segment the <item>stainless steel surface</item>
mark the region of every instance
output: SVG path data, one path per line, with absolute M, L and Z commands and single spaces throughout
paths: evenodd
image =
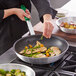
M 13 45 L 13 50 L 14 50 L 16 54 L 22 61 L 34 64 L 47 64 L 55 62 L 62 58 L 68 49 L 69 47 L 69 43 L 68 45 L 67 41 L 62 38 L 56 36 L 52 36 L 51 39 L 48 39 L 44 38 L 42 42 L 44 42 L 43 45 L 46 41 L 47 45 L 46 43 L 47 48 L 49 46 L 58 46 L 61 50 L 61 54 L 60 54 L 57 56 L 50 57 L 44 58 L 37 58 L 27 57 L 19 54 L 19 51 L 20 53 L 21 49 L 24 49 L 22 48 L 26 46 L 25 42 L 26 43 L 28 43 L 28 42 L 32 44 L 30 45 L 34 45 L 35 41 L 36 41 L 42 36 L 40 35 L 34 35 L 36 36 L 32 35 L 34 36 L 30 36 L 23 38 L 22 38 L 15 42 L 14 47 Z M 34 41 L 33 42 L 33 40 L 34 40 Z
M 35 33 L 33 29 L 32 25 L 30 21 L 26 21 L 29 29 L 29 31 L 31 35 L 35 35 Z
M 0 64 L 0 69 L 5 69 L 3 70 L 9 71 L 13 69 L 20 69 L 22 71 L 26 72 L 26 76 L 35 76 L 35 73 L 33 69 L 25 65 L 18 64 L 12 63 L 8 63 L 6 64 Z
M 56 22 L 56 23 L 60 29 L 62 31 L 66 33 L 75 34 L 76 34 L 76 29 L 68 29 L 60 26 L 62 22 L 68 22 L 68 23 L 72 22 L 76 23 L 76 17 L 65 17 L 58 19 Z
M 69 45 L 69 46 L 76 47 L 76 42 L 74 42 L 68 41 Z
M 65 74 L 68 76 L 72 76 L 76 75 L 76 73 L 74 72 L 65 71 L 60 69 L 60 70 L 57 71 L 58 73 L 66 75 Z
M 5 53 L 0 56 L 0 64 L 6 63 L 10 63 L 12 61 L 17 57 L 15 53 L 11 47 L 10 49 L 5 52 Z

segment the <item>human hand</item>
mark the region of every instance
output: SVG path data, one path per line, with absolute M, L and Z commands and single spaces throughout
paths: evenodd
M 47 37 L 45 38 L 50 38 L 52 34 L 52 30 L 53 32 L 54 27 L 51 21 L 45 21 L 43 24 L 44 28 L 43 29 L 43 36 Z
M 49 14 L 45 14 L 43 17 L 44 21 L 43 26 L 44 26 L 43 31 L 43 36 L 47 37 L 45 38 L 50 38 L 52 34 L 52 32 L 54 27 L 52 21 L 52 16 Z
M 23 21 L 25 21 L 25 18 L 23 17 L 26 17 L 30 19 L 31 17 L 29 10 L 27 8 L 25 11 L 21 9 L 17 8 L 16 7 L 14 14 L 15 14 Z

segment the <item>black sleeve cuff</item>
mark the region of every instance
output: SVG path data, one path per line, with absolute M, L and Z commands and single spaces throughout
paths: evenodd
M 3 19 L 4 13 L 4 10 L 0 10 L 0 23 Z
M 54 19 L 57 13 L 57 11 L 50 7 L 49 8 L 45 10 L 40 13 L 39 12 L 39 17 L 41 21 L 42 23 L 43 21 L 43 15 L 48 14 L 52 15 L 52 19 Z
M 49 7 L 52 6 L 50 4 L 50 0 L 31 0 L 35 6 L 39 14 L 39 17 L 42 22 L 43 22 L 43 15 L 46 14 L 51 14 L 52 16 L 52 18 L 54 18 L 57 12 L 57 10 L 56 12 L 53 8 Z

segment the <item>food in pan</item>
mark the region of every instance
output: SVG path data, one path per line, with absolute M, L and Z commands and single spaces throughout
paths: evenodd
M 70 29 L 76 29 L 76 24 L 72 22 L 71 23 L 63 22 L 61 24 L 62 27 Z
M 25 72 L 20 70 L 21 69 L 13 69 L 10 71 L 6 71 L 2 69 L 0 69 L 0 76 L 26 76 L 26 73 Z
M 24 56 L 35 58 L 39 58 L 50 57 L 58 55 L 62 52 L 61 51 L 58 47 L 54 46 L 53 46 L 49 48 L 46 47 L 38 41 L 37 41 L 35 46 L 34 47 L 30 44 L 27 46 L 24 47 L 26 48 L 18 53 Z

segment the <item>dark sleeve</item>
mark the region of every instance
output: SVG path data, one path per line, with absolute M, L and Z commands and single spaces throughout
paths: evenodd
M 0 23 L 3 19 L 4 13 L 4 10 L 0 10 Z
M 46 14 L 51 14 L 52 16 L 52 18 L 54 18 L 57 12 L 57 11 L 50 7 L 50 0 L 31 0 L 35 6 L 39 14 L 40 19 L 43 23 L 43 15 Z

